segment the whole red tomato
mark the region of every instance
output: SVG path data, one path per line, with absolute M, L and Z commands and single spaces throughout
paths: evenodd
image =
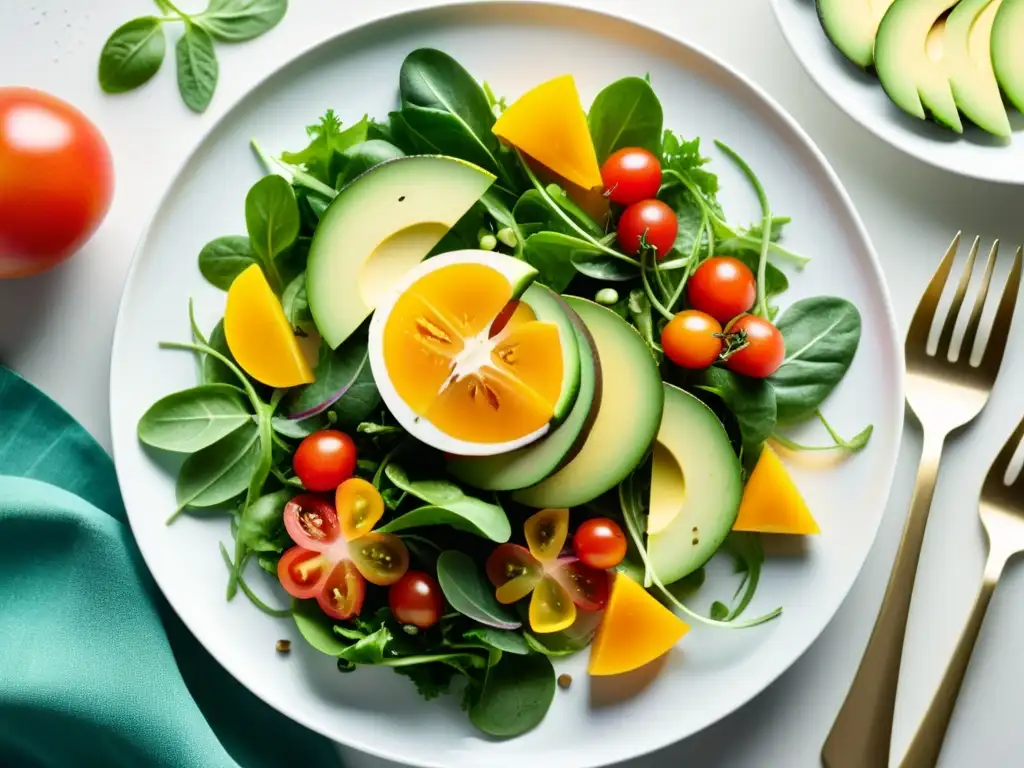
M 706 313 L 722 323 L 726 323 L 751 309 L 756 299 L 756 280 L 752 271 L 741 260 L 731 257 L 713 257 L 700 264 L 691 277 L 686 287 L 690 305 L 695 309 Z
M 744 346 L 729 356 L 725 363 L 727 369 L 739 374 L 756 378 L 765 378 L 774 373 L 781 365 L 785 356 L 785 341 L 780 331 L 770 322 L 758 316 L 748 314 L 739 318 L 725 330 L 729 336 L 743 334 Z
M 313 433 L 302 440 L 293 457 L 293 468 L 299 479 L 308 490 L 319 492 L 333 491 L 343 482 L 353 475 L 357 462 L 357 451 L 354 441 L 346 434 L 336 430 L 322 430 Z
M 113 189 L 113 169 L 109 148 L 96 127 L 79 111 L 68 103 L 40 91 L 17 87 L 0 87 L 0 279 L 31 275 L 47 270 L 71 256 L 92 234 L 103 219 L 110 205 Z
M 659 200 L 651 199 L 632 204 L 621 213 L 617 229 L 617 238 L 620 245 L 627 254 L 637 256 L 645 245 L 654 249 L 657 260 L 663 259 L 674 244 L 678 230 L 677 216 L 671 207 Z
M 426 573 L 418 571 L 408 571 L 403 577 L 389 588 L 389 605 L 396 619 L 403 624 L 410 624 L 422 629 L 426 629 L 439 622 L 444 610 L 444 603 L 440 586 L 434 578 Z
M 632 147 L 621 149 L 609 156 L 600 169 L 606 196 L 613 202 L 621 205 L 628 206 L 646 199 L 655 198 L 661 185 L 662 171 L 660 160 L 646 149 Z

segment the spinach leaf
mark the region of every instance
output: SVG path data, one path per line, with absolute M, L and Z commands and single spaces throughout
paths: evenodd
M 192 16 L 192 21 L 204 29 L 217 40 L 230 43 L 246 41 L 264 34 L 278 24 L 284 16 L 288 7 L 288 0 L 210 0 L 208 7 L 202 13 Z
M 525 243 L 523 254 L 526 261 L 537 270 L 540 281 L 557 293 L 563 293 L 577 274 L 572 258 L 573 253 L 580 248 L 590 251 L 590 246 L 584 241 L 555 232 L 539 232 L 528 237 Z
M 546 714 L 555 695 L 556 685 L 554 670 L 548 658 L 542 655 L 504 655 L 499 662 L 488 670 L 482 690 L 469 711 L 470 720 L 481 730 L 493 736 L 510 737 L 525 733 L 539 724 Z
M 501 179 L 501 170 L 495 155 L 490 149 L 475 136 L 467 130 L 465 125 L 457 116 L 445 111 L 407 104 L 401 108 L 398 124 L 407 141 L 416 147 L 416 152 L 443 154 L 456 157 L 473 163 L 496 175 Z
M 636 77 L 627 77 L 610 84 L 597 95 L 588 114 L 588 124 L 599 164 L 617 150 L 626 147 L 642 147 L 660 157 L 662 148 L 663 111 L 659 100 L 651 86 L 646 80 Z
M 444 524 L 482 536 L 499 543 L 507 542 L 511 535 L 511 527 L 507 515 L 501 507 L 467 495 L 456 485 L 446 480 L 428 480 L 412 481 L 402 467 L 393 462 L 386 466 L 385 473 L 389 480 L 401 490 L 426 502 L 432 506 L 421 507 L 391 521 L 385 528 L 390 531 L 397 531 L 409 528 Z
M 446 550 L 439 555 L 437 563 L 437 578 L 446 599 L 455 610 L 471 619 L 487 626 L 512 630 L 517 629 L 522 625 L 508 609 L 497 602 L 492 585 L 480 572 L 472 558 L 468 555 L 456 550 Z
M 348 148 L 339 154 L 335 154 L 331 166 L 332 170 L 333 186 L 339 190 L 356 178 L 370 169 L 383 162 L 405 156 L 403 151 L 389 142 L 381 140 L 366 140 Z
M 785 339 L 786 355 L 780 368 L 768 379 L 775 390 L 778 407 L 779 422 L 791 423 L 811 416 L 845 375 L 854 357 L 860 340 L 861 322 L 859 312 L 853 304 L 843 298 L 822 296 L 804 299 L 795 303 L 784 312 L 776 324 Z
M 275 416 L 272 420 L 272 428 L 278 434 L 288 438 L 300 440 L 319 430 L 326 428 L 326 420 L 321 417 L 311 417 L 306 419 L 298 420 Z
M 285 505 L 295 495 L 295 491 L 284 489 L 260 497 L 252 504 L 245 507 L 237 522 L 237 529 L 235 533 L 236 543 L 240 544 L 249 552 L 270 552 L 279 553 L 292 544 L 284 526 L 283 515 Z
M 241 391 L 227 384 L 209 384 L 174 393 L 159 400 L 141 417 L 138 426 L 138 436 L 143 443 L 164 450 L 185 453 L 193 453 L 209 446 L 247 423 L 251 423 L 252 416 Z
M 253 251 L 260 260 L 273 288 L 278 292 L 284 289 L 283 281 L 274 260 L 294 244 L 299 234 L 300 218 L 298 206 L 293 188 L 285 179 L 275 174 L 263 178 L 252 187 L 246 196 L 245 209 L 246 226 Z
M 237 384 L 237 379 L 232 371 L 220 361 L 211 355 L 205 355 L 203 361 L 203 382 L 207 384 L 223 383 L 232 385 Z M 221 319 L 211 332 L 208 343 L 210 348 L 218 352 L 228 359 L 235 363 L 234 358 L 227 345 L 223 323 Z
M 602 226 L 572 200 L 564 189 L 553 183 L 547 185 L 545 189 L 548 194 L 548 199 L 564 212 L 589 235 L 596 238 L 603 238 L 606 234 Z M 547 201 L 535 190 L 529 190 L 526 194 L 533 192 L 547 205 Z
M 176 46 L 177 75 L 179 91 L 184 102 L 192 110 L 199 113 L 205 112 L 212 98 L 218 81 L 219 67 L 212 38 L 204 28 L 186 21 L 184 32 Z
M 101 88 L 108 93 L 120 93 L 132 90 L 144 84 L 154 76 L 162 64 L 167 47 L 161 20 L 153 16 L 145 16 L 127 22 L 114 31 L 105 43 L 100 56 L 98 77 Z
M 365 365 L 345 393 L 329 410 L 328 417 L 341 428 L 356 429 L 359 424 L 371 416 L 381 403 L 381 398 L 369 365 Z
M 466 631 L 463 635 L 464 640 L 479 642 L 491 648 L 517 655 L 526 655 L 530 653 L 530 649 L 522 634 L 513 631 L 496 629 L 488 627 L 475 627 Z
M 335 622 L 325 615 L 320 608 L 316 600 L 301 600 L 293 599 L 291 604 L 292 608 L 292 615 L 297 628 L 304 639 L 316 650 L 329 656 L 336 657 L 347 650 L 349 644 L 343 641 L 334 631 Z
M 217 238 L 206 244 L 200 252 L 198 260 L 199 269 L 204 278 L 212 285 L 226 291 L 237 276 L 251 265 L 257 263 L 248 236 L 229 235 Z
M 177 513 L 188 507 L 212 507 L 234 499 L 246 490 L 260 462 L 260 435 L 256 425 L 249 422 L 211 445 L 189 456 L 182 465 L 177 480 L 176 489 Z
M 290 401 L 288 410 L 291 417 L 297 419 L 307 418 L 325 412 L 348 392 L 370 366 L 365 334 L 356 332 L 334 351 L 325 343 L 321 343 L 319 360 L 314 372 L 315 382 L 300 390 Z
M 717 396 L 735 417 L 740 433 L 744 457 L 756 458 L 762 445 L 774 431 L 777 418 L 776 391 L 766 380 L 740 376 L 720 367 L 711 367 L 705 371 L 697 388 Z
M 281 302 L 285 315 L 293 329 L 303 330 L 312 324 L 312 316 L 309 309 L 306 288 L 306 279 L 305 272 L 302 272 L 289 282 L 282 294 Z
M 594 250 L 582 250 L 578 246 L 573 248 L 570 258 L 573 265 L 578 272 L 594 279 L 617 282 L 624 282 L 635 278 L 639 270 L 639 263 L 635 263 L 626 257 L 616 257 Z M 557 236 L 563 238 L 566 236 Z
M 765 266 L 765 286 L 766 298 L 770 300 L 786 292 L 789 287 L 789 282 L 785 273 L 769 261 Z M 751 269 L 752 273 L 756 276 L 759 263 L 759 254 L 749 249 L 737 250 L 733 255 Z
M 449 145 L 456 142 L 453 132 L 457 130 L 461 136 L 457 143 L 467 149 L 475 144 L 471 154 L 481 160 L 479 164 L 497 174 L 510 189 L 515 190 L 521 186 L 515 164 L 510 155 L 504 152 L 492 130 L 495 119 L 484 90 L 462 66 L 450 56 L 438 50 L 423 48 L 411 52 L 403 62 L 399 77 L 403 119 L 416 132 Z M 454 117 L 454 124 L 438 120 L 435 114 L 445 114 Z

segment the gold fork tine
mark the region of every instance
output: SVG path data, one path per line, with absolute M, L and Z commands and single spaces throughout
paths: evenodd
M 995 375 L 999 368 L 1003 357 L 1021 282 L 1022 264 L 1022 248 L 1018 248 L 993 322 L 992 330 L 981 360 L 980 366 Z
M 958 359 L 969 364 L 979 328 L 984 306 L 991 283 L 998 252 L 999 240 L 993 244 L 987 259 L 979 292 L 976 298 L 965 332 L 961 345 Z
M 1024 418 L 1007 441 L 994 461 L 984 483 L 986 490 L 992 487 L 999 487 L 1007 485 L 1005 478 L 1015 455 L 1021 442 L 1024 438 Z M 1024 484 L 1024 471 L 1020 471 L 1015 480 L 1010 483 L 1011 488 Z
M 915 312 L 907 334 L 907 343 L 926 347 L 938 306 L 956 254 L 962 234 L 958 232 L 935 272 Z
M 975 261 L 979 248 L 980 236 L 975 238 L 964 266 L 962 275 L 959 281 L 936 347 L 936 355 L 946 355 L 951 346 L 951 342 L 957 321 L 971 279 Z

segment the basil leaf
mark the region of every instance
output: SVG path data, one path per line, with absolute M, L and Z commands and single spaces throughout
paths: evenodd
M 260 462 L 260 436 L 256 425 L 250 420 L 247 424 L 207 447 L 189 456 L 181 466 L 176 485 L 176 499 L 179 511 L 187 507 L 209 507 L 219 505 L 237 497 L 248 488 L 250 481 Z
M 481 730 L 492 736 L 510 737 L 525 733 L 540 723 L 546 714 L 554 697 L 556 688 L 555 672 L 549 659 L 542 655 L 505 655 L 497 664 L 488 670 L 482 691 L 469 711 L 470 720 Z
M 192 17 L 193 22 L 200 26 L 216 39 L 225 42 L 241 42 L 260 36 L 278 24 L 284 16 L 288 7 L 288 0 L 210 0 L 207 9 L 201 13 Z
M 382 530 L 397 531 L 409 528 L 444 524 L 502 543 L 507 542 L 511 535 L 511 527 L 507 515 L 501 507 L 467 495 L 455 484 L 445 480 L 412 481 L 402 467 L 393 462 L 386 466 L 385 473 L 389 480 L 401 490 L 432 505 L 414 510 L 391 521 Z
M 250 240 L 247 236 L 230 235 L 217 238 L 206 244 L 200 252 L 198 260 L 199 269 L 204 278 L 212 285 L 226 291 L 237 276 L 251 265 L 257 263 L 253 253 Z
M 252 416 L 241 391 L 235 387 L 224 384 L 209 384 L 174 393 L 159 400 L 147 410 L 140 420 L 138 426 L 138 436 L 143 443 L 164 450 L 186 453 L 193 453 L 211 445 L 245 424 L 251 422 Z
M 843 298 L 822 296 L 804 299 L 795 303 L 784 312 L 776 324 L 785 339 L 786 355 L 780 367 L 768 380 L 774 388 L 778 407 L 779 422 L 794 422 L 810 417 L 846 374 L 857 350 L 861 333 L 861 320 L 857 307 Z
M 640 147 L 648 150 L 657 156 L 661 155 L 663 116 L 662 106 L 650 84 L 646 80 L 636 77 L 627 77 L 610 84 L 597 95 L 588 114 L 588 124 L 599 164 L 603 163 L 607 157 L 619 149 L 627 147 Z
M 296 495 L 294 491 L 285 489 L 262 496 L 244 509 L 238 520 L 235 536 L 237 542 L 251 552 L 266 552 L 279 553 L 292 544 L 284 526 L 283 513 L 286 503 Z
M 522 625 L 507 608 L 498 603 L 494 595 L 494 588 L 486 578 L 482 575 L 471 557 L 457 550 L 446 550 L 439 555 L 437 563 L 437 578 L 446 599 L 455 610 L 473 620 L 485 625 L 502 629 L 517 629 Z
M 292 186 L 279 175 L 271 175 L 263 178 L 252 187 L 246 196 L 245 207 L 246 226 L 253 251 L 272 272 L 272 260 L 292 246 L 298 237 L 300 222 L 298 206 Z
M 212 39 L 207 31 L 199 26 L 186 22 L 184 32 L 176 45 L 177 75 L 179 89 L 182 99 L 189 108 L 198 113 L 204 112 L 212 99 L 218 81 L 219 67 Z
M 166 43 L 161 20 L 152 16 L 146 16 L 127 22 L 114 31 L 105 43 L 100 56 L 98 77 L 101 88 L 108 93 L 121 93 L 135 89 L 151 79 L 159 69 L 165 56 Z
M 314 372 L 314 382 L 300 390 L 289 403 L 289 414 L 294 418 L 307 418 L 326 411 L 344 396 L 359 381 L 364 370 L 368 370 L 370 366 L 365 334 L 357 333 L 350 337 L 334 351 L 326 344 L 321 344 L 319 360 Z

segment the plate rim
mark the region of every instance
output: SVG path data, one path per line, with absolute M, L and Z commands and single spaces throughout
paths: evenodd
M 114 413 L 118 409 L 115 391 L 118 386 L 116 368 L 126 326 L 125 309 L 139 264 L 159 215 L 192 161 L 203 151 L 209 138 L 237 115 L 251 95 L 302 58 L 312 57 L 374 28 L 456 13 L 466 7 L 489 13 L 516 12 L 580 14 L 603 24 L 620 24 L 659 38 L 700 58 L 729 77 L 775 117 L 830 184 L 866 257 L 866 265 L 881 290 L 880 301 L 887 340 L 895 361 L 902 361 L 902 343 L 889 288 L 878 256 L 865 225 L 841 179 L 813 139 L 784 107 L 760 85 L 699 43 L 659 29 L 649 23 L 629 18 L 622 12 L 579 5 L 577 0 L 440 0 L 435 4 L 379 15 L 299 49 L 243 91 L 194 142 L 177 167 L 155 205 L 137 241 L 125 279 L 112 338 L 108 406 L 110 410 L 112 453 L 116 470 L 124 435 L 113 429 Z M 582 761 L 572 764 L 578 768 L 600 768 L 614 762 L 639 758 L 687 739 L 733 714 L 765 691 L 806 654 L 839 612 L 862 572 L 878 536 L 895 475 L 902 441 L 905 412 L 905 369 L 897 364 L 892 374 L 897 384 L 892 442 L 884 446 L 892 457 L 883 484 L 885 501 L 868 538 L 863 560 L 849 577 L 831 614 L 781 658 L 785 661 L 750 692 L 744 691 L 722 711 L 713 713 L 687 735 L 646 738 L 635 752 L 603 756 L 591 750 Z M 170 607 L 212 658 L 253 695 L 289 719 L 336 743 L 404 765 L 408 757 L 391 752 L 377 741 L 354 738 L 340 742 L 319 721 L 309 723 L 292 715 L 287 705 L 256 691 L 248 684 L 241 667 L 212 653 L 200 639 L 201 634 L 168 597 L 161 577 L 149 567 L 146 549 L 135 535 L 132 514 L 128 511 L 128 521 L 146 566 Z M 424 757 L 412 765 L 432 767 L 442 765 Z M 503 758 L 493 757 L 495 768 L 503 768 L 508 764 Z
M 865 118 L 833 94 L 816 68 L 810 66 L 803 53 L 804 47 L 795 43 L 796 33 L 786 23 L 783 18 L 782 4 L 793 0 L 768 0 L 774 17 L 790 52 L 818 89 L 846 116 L 877 139 L 904 155 L 935 169 L 963 178 L 1009 186 L 1024 186 L 1024 174 L 1019 179 L 983 171 L 973 171 L 959 165 L 952 167 L 926 152 L 904 142 L 903 138 L 899 133 L 880 128 Z M 822 30 L 822 37 L 831 44 Z M 1020 140 L 1024 140 L 1023 133 Z

